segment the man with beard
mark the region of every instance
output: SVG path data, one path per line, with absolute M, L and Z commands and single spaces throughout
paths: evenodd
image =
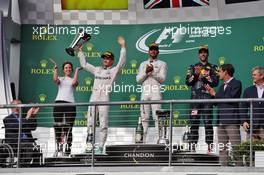
M 207 84 L 211 87 L 215 87 L 218 85 L 219 79 L 217 75 L 217 66 L 212 64 L 208 62 L 208 58 L 209 54 L 208 47 L 204 45 L 201 45 L 198 51 L 199 62 L 193 65 L 190 65 L 187 72 L 186 80 L 186 84 L 191 87 L 191 99 L 211 99 L 212 97 L 211 95 L 205 87 Z M 191 149 L 194 150 L 198 141 L 199 134 L 198 133 L 200 122 L 200 117 L 204 117 L 205 128 L 205 132 L 206 136 L 205 140 L 208 145 L 208 152 L 212 152 L 211 144 L 213 143 L 213 134 L 214 136 L 213 130 L 212 119 L 213 117 L 212 112 L 213 104 L 205 103 L 196 103 L 190 105 L 191 110 L 190 121 L 190 139 Z

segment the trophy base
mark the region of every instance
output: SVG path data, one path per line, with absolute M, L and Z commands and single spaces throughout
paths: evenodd
M 157 141 L 157 144 L 169 144 L 169 140 L 164 138 L 160 139 Z
M 67 53 L 71 56 L 75 56 L 74 51 L 74 49 L 70 47 L 65 49 Z

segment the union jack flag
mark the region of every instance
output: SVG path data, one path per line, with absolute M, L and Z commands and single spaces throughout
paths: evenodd
M 145 9 L 160 8 L 176 8 L 183 7 L 200 6 L 209 6 L 209 0 L 143 0 L 144 2 L 144 7 Z

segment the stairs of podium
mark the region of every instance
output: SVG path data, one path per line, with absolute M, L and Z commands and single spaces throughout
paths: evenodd
M 110 145 L 106 146 L 106 150 L 105 155 L 94 155 L 94 160 L 95 166 L 142 166 L 147 165 L 164 166 L 168 165 L 169 161 L 169 149 L 166 145 L 152 144 L 135 144 L 131 145 Z M 219 156 L 212 154 L 203 154 L 187 151 L 182 151 L 173 146 L 173 153 L 171 159 L 172 165 L 194 165 L 219 166 Z M 91 166 L 92 162 L 92 154 L 75 154 L 70 157 L 58 157 L 60 158 L 50 157 L 45 159 L 45 165 L 48 166 Z

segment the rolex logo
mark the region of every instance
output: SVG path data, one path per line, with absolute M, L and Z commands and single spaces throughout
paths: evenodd
M 92 52 L 93 50 L 93 46 L 94 48 L 93 44 L 89 43 L 87 45 L 87 50 L 88 52 Z
M 46 97 L 48 97 L 44 94 L 39 94 L 39 101 L 42 103 L 46 101 Z
M 178 111 L 174 111 L 173 114 L 174 118 L 178 118 L 180 114 L 180 112 Z
M 85 117 L 87 120 L 88 115 L 88 112 L 83 112 L 84 119 Z
M 92 78 L 90 77 L 88 77 L 84 79 L 85 83 L 85 85 L 89 86 L 89 84 L 90 86 L 92 82 Z
M 41 68 L 46 68 L 48 61 L 46 60 L 41 60 L 40 63 Z
M 131 60 L 130 62 L 132 70 L 133 68 L 134 70 L 137 66 L 137 61 L 135 60 Z
M 133 94 L 129 96 L 131 102 L 132 101 L 136 101 L 136 96 L 137 95 Z
M 48 32 L 48 28 L 46 27 L 42 27 L 41 30 L 42 30 L 41 33 L 43 34 L 47 34 Z
M 223 65 L 225 62 L 225 58 L 223 57 L 219 57 L 219 61 L 218 59 L 220 65 Z
M 181 77 L 179 76 L 175 76 L 174 78 L 174 82 L 175 84 L 179 84 L 181 79 Z

